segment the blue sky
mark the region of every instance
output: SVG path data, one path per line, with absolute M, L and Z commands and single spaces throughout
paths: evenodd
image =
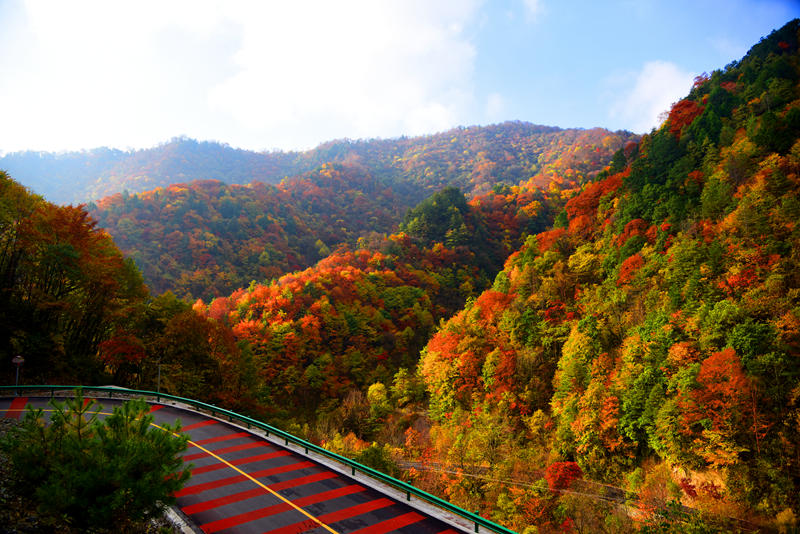
M 257 150 L 310 148 L 329 139 L 387 137 L 432 133 L 453 127 L 516 120 L 565 127 L 602 127 L 644 132 L 658 124 L 658 115 L 687 92 L 694 76 L 738 60 L 757 40 L 800 14 L 799 0 L 593 0 L 381 0 L 337 1 L 85 0 L 0 0 L 0 73 L 0 153 L 26 149 L 59 151 L 108 146 L 123 148 L 149 147 L 181 135 Z

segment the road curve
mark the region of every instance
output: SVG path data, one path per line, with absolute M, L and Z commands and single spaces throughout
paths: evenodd
M 308 533 L 375 534 L 394 533 L 417 534 L 453 534 L 463 531 L 377 489 L 377 485 L 353 478 L 318 461 L 246 429 L 197 412 L 170 405 L 150 403 L 155 425 L 181 423 L 183 432 L 190 436 L 189 446 L 184 453 L 184 461 L 193 465 L 191 479 L 176 495 L 178 506 L 197 532 L 235 534 L 291 534 Z M 20 418 L 27 406 L 47 409 L 49 398 L 37 397 L 0 398 L 0 417 Z M 123 401 L 105 398 L 97 400 L 104 408 L 98 410 L 101 418 Z

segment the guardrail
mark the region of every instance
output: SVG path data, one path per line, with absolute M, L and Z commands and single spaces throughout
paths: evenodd
M 226 416 L 231 423 L 235 420 L 244 423 L 249 428 L 253 427 L 263 430 L 268 436 L 272 434 L 284 440 L 285 444 L 292 443 L 304 448 L 306 454 L 311 451 L 334 460 L 351 468 L 353 476 L 358 471 L 392 486 L 405 492 L 409 502 L 412 495 L 433 505 L 455 514 L 473 523 L 476 532 L 480 532 L 480 526 L 500 534 L 517 534 L 513 531 L 497 524 L 477 514 L 470 512 L 415 487 L 411 484 L 397 479 L 348 458 L 332 452 L 258 420 L 203 402 L 158 392 L 99 386 L 37 385 L 21 385 L 17 386 L 0 386 L 0 396 L 9 396 L 6 392 L 19 396 L 20 391 L 49 391 L 51 398 L 56 396 L 55 391 L 73 390 L 79 388 L 85 391 L 94 391 L 108 393 L 111 399 L 116 394 L 121 397 L 126 395 L 153 398 L 160 403 L 162 398 L 186 404 L 201 410 L 209 411 L 212 416 Z

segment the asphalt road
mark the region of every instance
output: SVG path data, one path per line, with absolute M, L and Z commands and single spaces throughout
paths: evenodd
M 240 428 L 196 412 L 162 404 L 150 404 L 155 425 L 181 421 L 183 432 L 190 436 L 189 446 L 184 453 L 184 461 L 192 464 L 192 476 L 183 489 L 177 493 L 177 504 L 199 532 L 255 534 L 267 533 L 294 534 L 352 533 L 367 534 L 399 533 L 412 534 L 454 534 L 458 531 L 448 524 L 341 473 L 302 455 Z M 48 398 L 0 398 L 0 416 L 19 418 L 27 405 L 48 409 Z M 114 399 L 100 399 L 100 414 L 111 412 L 122 401 Z

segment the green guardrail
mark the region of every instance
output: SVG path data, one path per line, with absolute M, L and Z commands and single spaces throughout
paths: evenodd
M 13 392 L 13 396 L 20 396 L 20 392 L 48 391 L 52 399 L 57 391 L 80 389 L 84 391 L 92 391 L 108 393 L 111 399 L 116 393 L 120 396 L 129 395 L 152 398 L 159 402 L 164 399 L 180 402 L 211 413 L 214 418 L 218 415 L 227 417 L 231 423 L 235 420 L 245 423 L 247 428 L 256 427 L 266 432 L 268 438 L 271 434 L 283 439 L 286 445 L 290 443 L 303 447 L 306 453 L 311 451 L 334 460 L 351 468 L 353 476 L 358 471 L 392 486 L 405 492 L 409 502 L 412 495 L 433 505 L 453 513 L 473 523 L 476 532 L 480 532 L 480 527 L 484 527 L 493 532 L 504 534 L 517 534 L 513 531 L 493 522 L 477 514 L 470 512 L 415 487 L 411 484 L 397 479 L 353 460 L 332 452 L 265 423 L 223 408 L 200 401 L 158 392 L 113 387 L 93 386 L 44 385 L 21 385 L 17 386 L 0 386 L 0 396 L 7 396 L 4 392 Z

